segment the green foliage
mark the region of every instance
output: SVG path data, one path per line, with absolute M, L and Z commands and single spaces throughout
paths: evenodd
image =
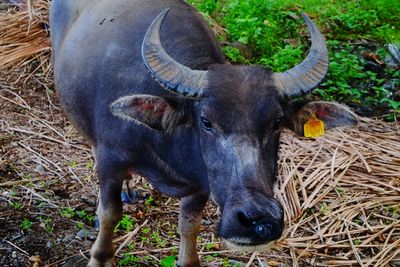
M 205 245 L 205 249 L 209 251 L 212 250 L 218 246 L 214 243 L 209 243 Z
M 32 179 L 32 174 L 31 173 L 27 173 L 23 175 L 23 178 L 26 179 Z
M 124 253 L 121 259 L 119 259 L 117 265 L 120 266 L 145 266 L 143 265 L 150 266 L 175 267 L 176 265 L 176 257 L 174 256 L 168 256 L 161 259 L 159 263 L 157 262 L 152 258 L 147 255 L 148 256 L 144 256 L 138 257 L 140 256 L 131 255 L 128 253 Z
M 50 233 L 53 232 L 54 228 L 54 226 L 51 218 L 49 217 L 45 218 L 42 216 L 38 216 L 34 219 L 41 224 L 39 225 L 46 230 L 46 231 Z
M 326 203 L 324 201 L 320 206 L 320 210 L 321 214 L 324 214 L 322 215 L 326 216 L 328 212 L 328 207 Z
M 166 257 L 162 259 L 161 258 L 160 265 L 163 267 L 172 267 L 176 266 L 175 263 L 176 261 L 175 256 L 169 256 L 167 257 Z
M 229 39 L 232 41 L 237 41 L 249 47 L 252 50 L 256 52 L 250 63 L 257 64 L 261 64 L 268 58 L 279 51 L 279 47 L 284 47 L 283 39 L 288 38 L 292 38 L 290 34 L 295 32 L 295 27 L 296 23 L 290 16 L 293 12 L 282 10 L 279 1 L 268 1 L 252 0 L 246 1 L 233 0 L 224 2 L 226 3 L 221 10 L 221 23 L 229 31 Z
M 353 219 L 353 221 L 355 224 L 362 225 L 363 223 L 363 221 L 359 218 L 355 218 L 357 219 Z
M 143 227 L 141 231 L 142 234 L 141 239 L 142 242 L 147 243 L 154 245 L 158 247 L 166 247 L 168 243 L 166 239 L 161 236 L 159 231 L 157 230 L 156 230 L 152 232 L 150 227 Z
M 60 215 L 65 218 L 77 221 L 76 225 L 78 229 L 83 229 L 85 224 L 89 225 L 93 225 L 92 224 L 94 220 L 94 214 L 87 214 L 85 210 L 78 210 L 74 208 L 68 207 L 62 207 L 60 211 Z
M 87 216 L 85 211 L 83 210 L 79 211 L 77 211 L 76 214 L 79 218 L 85 218 L 85 216 Z
M 245 64 L 249 62 L 248 61 L 241 53 L 237 47 L 229 46 L 227 46 L 223 48 L 225 55 L 230 62 L 235 63 Z
M 346 103 L 364 115 L 371 116 L 387 114 L 386 120 L 394 120 L 400 116 L 400 97 L 396 92 L 400 86 L 399 81 L 399 71 L 386 69 L 379 72 L 368 71 L 365 67 L 366 63 L 362 56 L 363 52 L 360 48 L 365 50 L 372 49 L 361 45 L 355 45 L 353 40 L 366 40 L 381 47 L 385 44 L 390 43 L 400 44 L 400 22 L 399 18 L 400 10 L 400 5 L 395 5 L 392 0 L 368 0 L 358 1 L 305 0 L 301 1 L 289 0 L 250 0 L 246 1 L 236 0 L 217 1 L 213 0 L 188 0 L 198 9 L 209 16 L 226 29 L 228 33 L 227 37 L 219 36 L 228 45 L 223 48 L 224 53 L 229 61 L 235 64 L 258 64 L 270 67 L 274 71 L 284 71 L 300 63 L 307 53 L 310 46 L 307 30 L 300 16 L 301 12 L 308 14 L 318 26 L 328 41 L 328 48 L 330 55 L 330 67 L 326 79 L 315 92 L 314 97 Z M 239 43 L 250 50 L 252 56 L 245 55 L 234 44 Z M 388 55 L 383 48 L 377 52 L 382 60 Z
M 230 265 L 229 259 L 225 258 L 223 259 L 222 260 L 222 266 L 225 267 L 229 267 Z
M 303 58 L 302 50 L 302 46 L 295 47 L 292 45 L 284 45 L 286 46 L 282 48 L 278 47 L 278 50 L 272 57 L 268 58 L 265 57 L 261 58 L 260 63 L 264 65 L 270 66 L 274 66 L 274 71 L 278 72 L 282 72 L 293 67 L 294 62 L 301 62 Z
M 121 220 L 120 220 L 115 228 L 117 230 L 123 230 L 128 232 L 132 230 L 135 223 L 129 215 L 124 214 Z
M 76 226 L 77 226 L 78 229 L 83 229 L 84 227 L 84 223 L 82 222 L 77 222 Z
M 53 232 L 54 228 L 51 218 L 47 217 L 49 218 L 44 219 L 45 230 L 50 233 Z
M 77 167 L 78 164 L 77 161 L 74 160 L 70 162 L 69 165 L 69 166 L 73 168 Z
M 86 163 L 86 168 L 89 169 L 94 169 L 94 162 L 90 161 L 91 162 Z
M 155 204 L 155 200 L 154 200 L 153 196 L 150 196 L 146 199 L 145 204 L 147 206 L 153 206 Z
M 142 233 L 146 235 L 147 234 L 152 230 L 148 227 L 145 227 L 142 229 Z
M 9 205 L 13 208 L 19 210 L 21 210 L 23 208 L 23 204 L 21 202 L 17 201 L 13 202 L 10 202 Z
M 39 222 L 41 227 L 45 229 L 46 231 L 50 233 L 54 231 L 54 226 L 51 218 L 50 217 L 44 218 L 41 216 L 37 216 L 33 221 Z M 31 220 L 25 219 L 24 219 L 20 225 L 20 228 L 27 231 L 32 229 L 33 222 Z
M 152 242 L 156 244 L 158 246 L 156 247 L 160 247 L 162 248 L 167 246 L 167 240 L 162 238 L 159 233 L 160 232 L 156 231 L 152 233 L 150 237 L 151 237 Z
M 214 257 L 211 255 L 206 255 L 202 257 L 202 260 L 205 262 L 210 262 L 214 260 Z
M 218 1 L 216 0 L 192 0 L 187 2 L 191 2 L 193 5 L 197 6 L 198 9 L 207 14 L 212 14 L 219 6 Z
M 400 218 L 400 204 L 398 204 L 396 205 L 384 207 L 384 215 L 390 218 L 392 218 L 396 219 Z
M 62 208 L 60 212 L 61 216 L 66 218 L 71 219 L 75 216 L 75 212 L 73 208 L 69 207 L 64 207 L 66 208 Z
M 357 55 L 355 47 L 350 45 L 340 46 L 335 42 L 328 42 L 328 48 L 330 52 L 330 66 L 329 71 L 325 80 L 315 92 L 315 94 L 326 100 L 334 100 L 346 103 L 354 108 L 363 114 L 370 116 L 375 116 L 386 112 L 384 110 L 391 110 L 391 117 L 388 118 L 394 120 L 395 114 L 400 112 L 399 107 L 399 97 L 389 90 L 385 88 L 385 83 L 390 79 L 393 83 L 393 88 L 400 87 L 397 71 L 386 69 L 378 74 L 374 72 L 365 70 L 364 63 L 361 58 Z
M 32 229 L 32 222 L 29 220 L 28 219 L 24 219 L 22 223 L 21 222 L 20 226 L 22 230 L 26 230 L 27 231 Z
M 136 256 L 127 254 L 124 254 L 122 258 L 118 262 L 118 266 L 139 266 L 140 258 Z

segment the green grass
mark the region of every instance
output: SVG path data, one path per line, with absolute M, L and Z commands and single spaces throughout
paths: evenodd
M 168 256 L 160 260 L 160 266 L 165 267 L 172 267 L 176 266 L 175 261 L 176 263 L 176 259 L 175 256 Z
M 79 210 L 74 208 L 68 207 L 62 207 L 60 210 L 60 214 L 62 217 L 76 221 L 76 225 L 78 229 L 83 229 L 85 225 L 91 226 L 93 223 L 95 215 L 93 214 L 89 214 L 84 210 Z
M 26 231 L 31 230 L 32 226 L 32 222 L 30 220 L 26 219 L 24 219 L 22 223 L 21 222 L 20 227 L 21 229 Z
M 122 258 L 119 260 L 118 261 L 118 266 L 139 266 L 139 262 L 142 260 L 138 257 L 133 255 L 125 254 L 124 254 Z
M 14 201 L 16 202 L 10 202 L 9 205 L 13 208 L 19 210 L 23 209 L 23 207 L 24 207 L 22 203 L 18 201 Z
M 387 69 L 378 72 L 366 71 L 366 62 L 362 55 L 365 51 L 377 53 L 383 60 L 388 54 L 383 45 L 389 43 L 400 44 L 400 5 L 395 5 L 393 1 L 383 0 L 374 1 L 370 0 L 354 1 L 334 0 L 305 0 L 301 1 L 287 0 L 250 0 L 246 1 L 236 0 L 217 1 L 213 0 L 189 0 L 195 7 L 213 20 L 206 20 L 213 24 L 214 20 L 228 31 L 227 36 L 218 36 L 221 41 L 229 44 L 222 48 L 228 60 L 235 64 L 257 64 L 266 66 L 275 71 L 284 71 L 294 66 L 302 61 L 306 55 L 310 46 L 308 39 L 308 34 L 303 22 L 300 18 L 300 13 L 307 13 L 318 26 L 327 39 L 330 61 L 330 69 L 326 78 L 313 95 L 318 98 L 338 101 L 349 105 L 362 115 L 371 116 L 387 115 L 385 119 L 394 120 L 400 115 L 400 98 L 395 89 L 400 87 L 400 79 L 398 71 Z M 251 52 L 245 54 L 243 47 Z M 393 86 L 385 86 L 389 81 Z
M 120 221 L 118 223 L 116 227 L 115 228 L 116 232 L 118 230 L 123 230 L 127 232 L 131 232 L 129 231 L 133 230 L 134 226 L 136 226 L 134 221 L 129 215 L 125 214 L 124 214 Z

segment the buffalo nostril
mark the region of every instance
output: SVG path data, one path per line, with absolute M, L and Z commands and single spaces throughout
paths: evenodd
M 259 224 L 255 226 L 255 231 L 258 236 L 262 238 L 267 238 L 271 236 L 272 232 L 272 228 L 273 228 L 271 224 Z
M 262 217 L 261 215 L 257 213 L 253 213 L 249 214 L 250 213 L 239 212 L 238 215 L 238 219 L 242 226 L 247 227 L 245 228 L 250 228 L 255 225 L 257 224 L 257 223 Z

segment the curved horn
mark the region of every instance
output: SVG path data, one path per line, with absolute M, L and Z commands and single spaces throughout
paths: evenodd
M 329 62 L 327 49 L 324 36 L 320 32 L 314 23 L 310 19 L 306 14 L 301 14 L 306 23 L 311 35 L 311 42 L 312 42 L 310 50 L 303 62 L 289 70 L 281 73 L 275 73 L 272 75 L 275 84 L 282 93 L 287 96 L 298 95 L 309 92 L 321 82 L 327 73 Z
M 207 71 L 199 70 L 194 70 L 177 62 L 170 56 L 165 51 L 161 44 L 160 37 L 160 29 L 164 19 L 169 10 L 170 9 L 164 9 L 153 21 L 146 32 L 141 49 L 142 57 L 146 66 L 154 78 L 167 90 L 187 97 L 200 98 L 204 96 L 203 90 L 207 84 Z

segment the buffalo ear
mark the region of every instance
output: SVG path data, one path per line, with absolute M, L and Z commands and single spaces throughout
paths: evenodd
M 334 102 L 317 101 L 311 102 L 304 102 L 294 101 L 289 104 L 288 111 L 286 115 L 286 119 L 285 126 L 300 135 L 304 136 L 304 124 L 314 115 L 320 120 L 324 121 L 324 126 L 325 130 L 332 128 L 339 127 L 344 127 L 355 126 L 358 122 L 357 115 L 351 111 L 348 107 Z
M 168 131 L 173 129 L 173 127 L 183 122 L 185 116 L 183 111 L 180 107 L 180 103 L 175 103 L 171 100 L 156 96 L 141 94 L 132 95 L 124 96 L 119 98 L 111 104 L 110 109 L 113 115 L 128 121 L 132 121 L 143 124 L 153 129 L 161 131 Z

